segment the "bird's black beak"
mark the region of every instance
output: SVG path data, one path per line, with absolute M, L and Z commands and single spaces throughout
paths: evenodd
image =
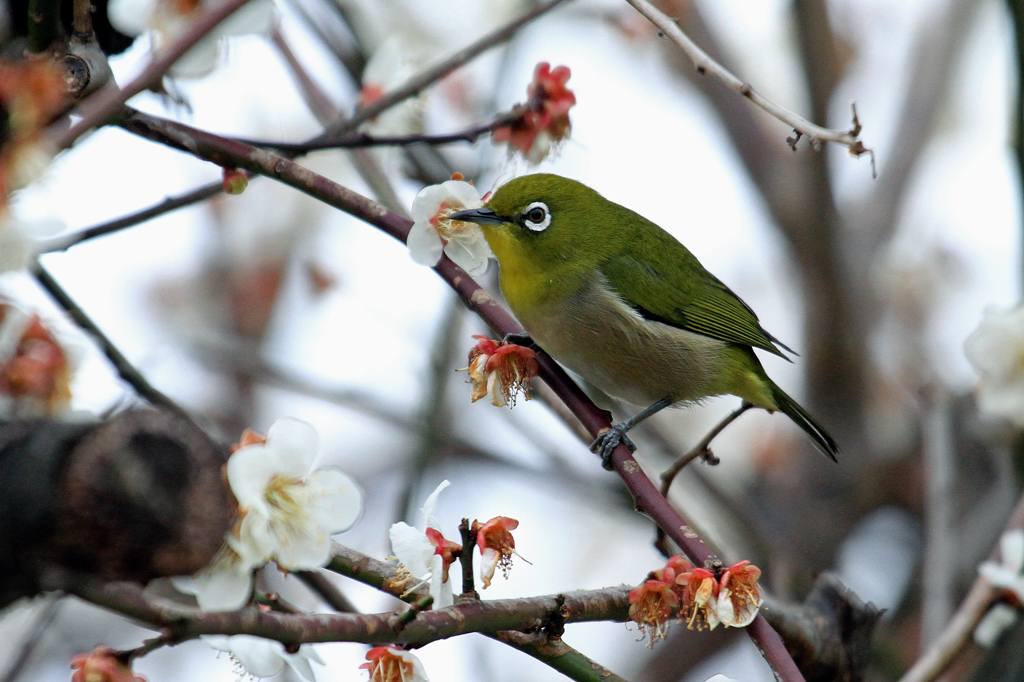
M 496 214 L 494 210 L 487 207 L 481 207 L 481 208 L 465 210 L 456 212 L 449 215 L 449 219 L 460 221 L 475 223 L 480 225 L 489 224 L 502 224 L 510 221 L 503 217 Z

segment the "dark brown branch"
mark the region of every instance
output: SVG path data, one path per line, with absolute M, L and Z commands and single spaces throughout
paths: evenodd
M 824 573 L 819 576 L 803 604 L 798 606 L 781 603 L 773 599 L 766 599 L 763 609 L 766 618 L 779 630 L 786 633 L 787 646 L 809 682 L 856 682 L 862 679 L 871 650 L 871 637 L 882 612 L 870 603 L 864 603 L 832 574 Z
M 666 496 L 675 478 L 684 467 L 696 458 L 713 456 L 710 449 L 710 444 L 725 428 L 753 406 L 744 401 L 741 406 L 726 416 L 719 422 L 689 451 L 680 457 L 661 474 L 661 493 Z M 717 459 L 711 462 L 716 463 Z
M 301 581 L 322 599 L 325 603 L 337 612 L 347 612 L 354 613 L 359 612 L 351 602 L 326 575 L 316 569 L 308 571 L 301 571 L 296 574 Z
M 174 197 L 169 197 L 157 204 L 110 221 L 86 228 L 67 237 L 60 237 L 45 246 L 41 253 L 64 251 L 85 241 L 111 234 L 133 226 L 159 216 L 218 195 L 222 190 L 222 183 L 218 181 Z
M 124 412 L 105 422 L 13 421 L 0 423 L 0 576 L 0 606 L 45 588 L 47 573 L 57 570 L 116 580 L 147 581 L 157 577 L 191 574 L 208 564 L 222 544 L 235 510 L 221 476 L 225 452 L 187 421 L 165 412 L 142 410 Z
M 412 222 L 362 196 L 281 156 L 178 123 L 135 112 L 120 122 L 123 127 L 146 138 L 190 152 L 198 157 L 221 165 L 243 168 L 272 177 L 373 225 L 404 243 Z M 611 464 L 633 495 L 637 509 L 651 517 L 695 563 L 702 564 L 712 556 L 703 541 L 669 503 L 643 471 L 626 446 L 621 445 L 612 453 Z M 520 332 L 520 324 L 464 271 L 445 257 L 433 268 L 460 296 L 468 307 L 479 315 L 500 336 Z M 611 427 L 609 414 L 595 405 L 569 376 L 546 354 L 539 353 L 540 374 L 593 437 Z M 762 617 L 758 617 L 746 630 L 782 680 L 803 680 L 779 636 Z
M 470 524 L 468 518 L 462 518 L 459 528 L 462 545 L 462 551 L 459 558 L 462 571 L 462 595 L 466 597 L 480 598 L 475 589 L 475 577 L 473 571 L 474 558 L 473 554 L 476 544 L 476 531 Z
M 100 584 L 85 582 L 68 586 L 67 590 L 85 600 L 165 631 L 175 641 L 182 641 L 203 635 L 218 634 L 225 635 L 246 634 L 276 640 L 286 645 L 325 642 L 393 643 L 416 647 L 438 640 L 473 632 L 492 633 L 507 630 L 531 630 L 557 612 L 568 622 L 623 621 L 628 614 L 628 588 L 624 586 L 528 598 L 465 602 L 444 609 L 418 612 L 410 622 L 402 623 L 391 613 L 290 615 L 250 608 L 229 612 L 203 612 L 182 607 L 172 602 L 148 598 L 139 586 L 128 583 Z

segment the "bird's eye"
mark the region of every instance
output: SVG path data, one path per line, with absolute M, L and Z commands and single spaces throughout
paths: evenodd
M 531 231 L 540 232 L 546 229 L 550 225 L 551 219 L 551 215 L 547 206 L 542 202 L 533 202 L 522 212 L 522 224 Z

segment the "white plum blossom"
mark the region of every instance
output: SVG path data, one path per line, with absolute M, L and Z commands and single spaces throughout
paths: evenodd
M 346 530 L 358 520 L 362 509 L 362 493 L 353 480 L 338 469 L 314 470 L 318 449 L 317 434 L 310 424 L 294 419 L 284 418 L 272 425 L 265 441 L 244 445 L 231 456 L 227 465 L 227 479 L 243 514 L 233 548 L 245 562 L 255 567 L 272 559 L 284 570 L 314 569 L 324 565 L 330 558 L 330 535 Z
M 404 522 L 394 523 L 389 530 L 392 551 L 411 576 L 418 581 L 410 590 L 428 583 L 434 608 L 443 608 L 453 604 L 453 591 L 449 576 L 449 570 L 461 547 L 456 543 L 447 540 L 437 528 L 438 524 L 433 515 L 439 494 L 451 484 L 444 479 L 425 501 L 418 515 L 416 528 Z
M 452 220 L 447 216 L 459 210 L 478 208 L 482 206 L 481 196 L 475 187 L 466 181 L 450 180 L 437 185 L 431 185 L 423 188 L 414 199 L 412 206 L 413 225 L 407 238 L 407 245 L 414 260 L 422 265 L 435 266 L 443 253 L 474 277 L 485 273 L 492 253 L 479 226 L 473 223 Z
M 425 57 L 420 50 L 415 49 L 407 36 L 394 35 L 382 43 L 371 55 L 363 71 L 360 104 L 364 106 L 371 105 L 391 91 L 403 85 L 416 74 Z M 386 110 L 361 126 L 362 130 L 375 136 L 392 136 L 422 133 L 423 103 L 422 95 L 408 98 Z
M 1014 529 L 1006 532 L 1000 537 L 1000 562 L 986 561 L 979 566 L 979 573 L 995 587 L 1012 592 L 1019 601 L 1024 602 L 1024 529 Z
M 306 644 L 301 646 L 295 654 L 288 653 L 280 642 L 248 635 L 234 635 L 232 636 L 207 636 L 203 638 L 210 646 L 218 650 L 227 652 L 245 674 L 258 679 L 272 677 L 282 673 L 286 665 L 292 668 L 301 677 L 309 682 L 317 682 L 312 666 L 313 662 L 323 665 L 324 663 L 312 645 Z
M 723 674 L 719 673 L 714 675 L 706 680 L 705 682 L 739 682 L 733 678 L 727 676 Z
M 244 560 L 231 546 L 238 542 L 230 534 L 225 544 L 207 567 L 192 576 L 173 577 L 171 581 L 175 588 L 184 593 L 193 595 L 201 609 L 208 611 L 222 611 L 235 610 L 245 605 L 251 596 L 253 584 L 252 573 L 254 567 Z
M 987 580 L 993 587 L 1009 592 L 1017 602 L 1024 602 L 1024 529 L 1012 529 L 1004 533 L 1000 539 L 1000 562 L 985 561 L 978 568 L 979 574 Z M 1018 610 L 1005 604 L 995 604 L 987 613 L 975 629 L 974 638 L 980 645 L 988 647 L 995 643 L 1002 631 L 1016 623 Z
M 108 11 L 111 24 L 119 31 L 128 35 L 150 34 L 154 51 L 162 50 L 184 33 L 196 17 L 225 0 L 182 0 L 171 2 L 164 0 L 111 0 Z M 226 37 L 238 35 L 269 33 L 274 15 L 274 5 L 272 0 L 251 0 L 222 21 L 207 35 L 182 56 L 169 70 L 170 75 L 181 78 L 198 78 L 211 72 L 217 65 Z
M 58 220 L 25 220 L 18 217 L 11 211 L 6 211 L 0 206 L 0 272 L 23 270 L 28 267 L 41 248 L 45 240 L 64 230 L 66 226 Z
M 967 339 L 964 347 L 967 358 L 980 375 L 978 387 L 978 404 L 981 412 L 990 416 L 1008 419 L 1018 427 L 1024 428 L 1024 305 L 1010 310 L 987 309 L 980 325 Z

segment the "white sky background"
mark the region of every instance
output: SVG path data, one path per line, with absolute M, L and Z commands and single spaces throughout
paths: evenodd
M 750 303 L 773 333 L 799 347 L 799 293 L 775 231 L 700 95 L 679 85 L 649 35 L 630 43 L 595 11 L 624 11 L 617 1 L 578 0 L 533 24 L 518 39 L 496 102 L 502 110 L 522 99 L 536 61 L 570 65 L 578 106 L 572 111 L 573 139 L 541 168 L 580 180 L 671 230 L 714 272 Z M 290 277 L 271 328 L 268 356 L 326 386 L 362 389 L 412 414 L 419 409 L 428 357 L 447 289 L 430 270 L 414 265 L 401 243 L 267 180 L 259 180 L 243 196 L 224 199 L 225 224 L 241 257 L 252 257 L 302 223 L 298 263 L 313 257 L 340 275 L 341 285 L 322 299 L 310 299 L 297 267 Z M 1018 299 L 1020 214 L 1007 131 L 1011 98 L 1010 31 L 1001 2 L 987 0 L 971 32 L 936 134 L 913 180 L 895 246 L 895 260 L 909 259 L 924 246 L 944 245 L 964 263 L 964 277 L 936 310 L 933 354 L 945 380 L 963 390 L 974 380 L 960 347 L 988 304 L 1010 305 Z M 450 405 L 460 406 L 460 432 L 540 472 L 516 474 L 485 464 L 429 471 L 420 500 L 445 476 L 453 481 L 438 510 L 452 537 L 459 517 L 506 515 L 520 519 L 516 545 L 533 566 L 518 561 L 509 582 L 498 579 L 485 598 L 511 597 L 635 582 L 660 563 L 643 517 L 602 512 L 612 501 L 604 475 L 585 449 L 537 402 L 517 406 L 511 423 L 485 401 L 469 406 L 467 388 L 455 380 Z M 154 285 L 187 280 L 200 270 L 211 227 L 211 211 L 201 206 L 176 212 L 46 260 L 60 281 L 157 386 L 188 404 L 205 404 L 218 383 L 182 350 L 185 341 L 210 335 L 190 324 L 190 306 L 154 305 Z M 95 224 L 219 177 L 219 169 L 114 129 L 97 132 L 59 160 L 44 185 L 25 191 L 17 201 L 26 214 L 55 215 L 75 229 Z M 858 46 L 848 77 L 840 86 L 832 126 L 848 125 L 847 100 L 857 100 L 866 142 L 879 152 L 879 183 L 885 182 L 899 96 L 906 84 L 906 51 L 923 15 L 945 4 L 936 1 L 834 0 L 835 29 Z M 380 558 L 403 475 L 395 466 L 416 446 L 412 438 L 367 417 L 281 391 L 260 392 L 258 430 L 285 414 L 313 422 L 322 436 L 324 461 L 342 466 L 363 483 L 370 497 L 364 520 L 340 540 Z M 267 42 L 255 37 L 233 40 L 226 65 L 204 80 L 181 85 L 194 107 L 188 123 L 215 131 L 299 140 L 318 130 L 285 68 Z M 805 112 L 785 3 L 729 0 L 700 5 L 737 59 L 736 70 L 771 99 Z M 431 645 L 417 652 L 435 680 L 534 680 L 563 679 L 527 657 L 473 635 Z M 138 644 L 141 632 L 77 605 L 65 608 L 42 648 L 51 659 L 28 671 L 25 680 L 66 680 L 69 656 L 100 643 L 126 647 Z M 430 2 L 389 2 L 428 25 L 438 60 L 506 19 L 516 3 Z M 229 661 L 198 643 L 148 655 L 137 667 L 153 681 L 236 679 Z M 565 639 L 628 678 L 649 654 L 621 624 L 569 626 Z M 124 392 L 100 355 L 83 339 L 84 363 L 75 385 L 76 408 L 102 411 Z M 285 30 L 303 60 L 341 104 L 351 107 L 353 92 L 301 23 L 285 17 Z M 751 415 L 726 434 L 718 451 L 726 462 L 712 473 L 724 486 L 750 475 L 742 461 L 742 444 L 757 430 L 784 428 L 779 419 Z M 581 479 L 570 484 L 543 474 L 548 464 L 510 424 L 536 422 Z M 830 147 L 840 201 L 857 202 L 872 182 L 867 162 Z M 743 680 L 770 679 L 751 646 L 744 644 L 693 673 L 698 682 L 718 671 Z M 445 148 L 454 160 L 490 153 L 494 172 L 477 180 L 481 188 L 530 170 L 483 145 Z M 487 101 L 499 63 L 496 51 L 461 72 L 455 81 Z M 365 649 L 358 645 L 321 646 L 333 672 L 320 679 L 354 679 Z M 695 435 L 732 403 L 717 401 L 668 418 Z M 339 152 L 322 155 L 315 167 L 341 183 L 366 192 Z M 0 293 L 45 306 L 46 301 L 23 276 L 0 277 Z M 428 102 L 428 129 L 439 133 L 458 127 L 436 94 Z M 143 63 L 145 40 L 112 64 L 121 82 Z M 801 367 L 766 361 L 782 385 L 798 387 Z M 360 607 L 380 610 L 389 604 L 370 590 L 351 589 Z M 132 104 L 160 112 L 159 99 L 142 94 Z M 419 186 L 400 181 L 401 196 L 409 204 Z M 465 340 L 485 327 L 468 317 Z M 780 146 L 788 132 L 781 123 L 774 128 Z

